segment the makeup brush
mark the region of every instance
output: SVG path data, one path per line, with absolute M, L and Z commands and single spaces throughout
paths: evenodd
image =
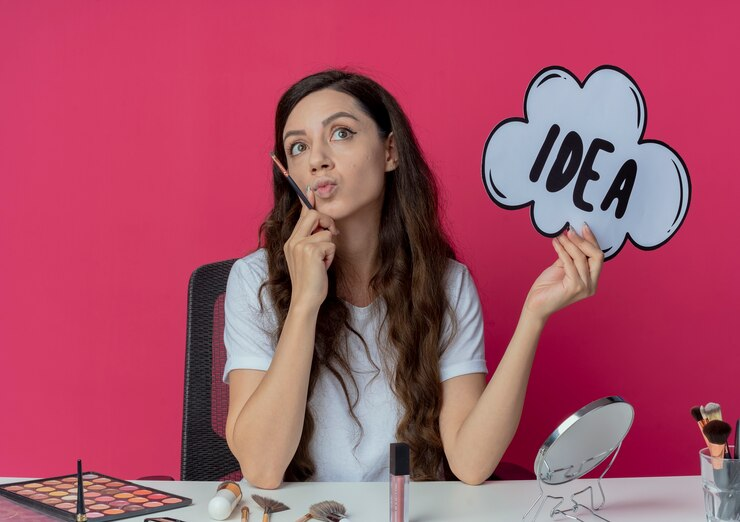
M 313 210 L 313 207 L 310 203 L 305 195 L 292 178 L 289 174 L 287 170 L 282 164 L 274 153 L 275 152 L 271 152 L 270 155 L 273 161 L 285 177 L 292 188 L 304 204 L 309 210 Z
M 76 514 L 76 522 L 87 522 L 86 510 L 84 500 L 84 487 L 82 473 L 82 468 L 81 459 L 77 459 L 77 491 Z
M 290 509 L 288 506 L 276 500 L 261 496 L 252 494 L 252 498 L 263 510 L 263 515 L 262 522 L 269 522 L 270 516 L 273 513 L 281 512 Z
M 715 470 L 720 470 L 723 466 L 722 460 L 724 456 L 728 438 L 732 428 L 728 423 L 720 420 L 711 420 L 703 427 L 703 432 L 708 441 L 709 454 L 713 457 L 712 464 Z
M 704 407 L 704 414 L 707 421 L 717 420 L 721 421 L 723 420 L 722 416 L 721 407 L 718 403 L 709 402 Z M 725 443 L 725 449 L 724 458 L 730 458 L 729 447 Z
M 247 522 L 247 521 L 249 517 L 249 510 L 248 506 L 243 506 L 241 509 L 241 522 Z
M 722 416 L 721 407 L 718 403 L 710 402 L 705 405 L 703 413 L 705 418 L 709 421 L 716 420 L 723 420 Z
M 704 418 L 701 412 L 701 406 L 696 406 L 691 408 L 691 414 L 694 419 L 697 423 L 701 434 L 705 441 L 705 444 L 709 444 L 707 439 L 704 435 L 702 430 L 704 426 L 705 426 L 707 422 Z
M 325 522 L 338 522 L 341 520 L 348 522 L 350 521 L 346 516 L 346 509 L 344 505 L 335 501 L 330 500 L 328 501 L 323 501 L 310 506 L 309 511 L 312 518 Z

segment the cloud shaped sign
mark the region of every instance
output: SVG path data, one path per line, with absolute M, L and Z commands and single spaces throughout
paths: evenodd
M 616 256 L 628 239 L 639 248 L 646 250 L 658 248 L 669 240 L 683 223 L 690 202 L 690 181 L 685 164 L 676 152 L 666 144 L 655 140 L 643 140 L 647 116 L 644 98 L 636 84 L 624 71 L 612 66 L 603 66 L 595 69 L 582 84 L 567 70 L 557 67 L 546 68 L 531 81 L 525 96 L 525 118 L 510 118 L 496 125 L 486 142 L 483 159 L 483 178 L 488 194 L 495 203 L 506 210 L 531 206 L 531 218 L 536 229 L 546 237 L 557 236 L 569 223 L 578 230 L 586 221 L 599 241 L 607 259 Z

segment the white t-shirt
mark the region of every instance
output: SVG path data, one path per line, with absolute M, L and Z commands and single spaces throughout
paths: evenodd
M 400 419 L 400 404 L 391 390 L 388 374 L 381 361 L 377 341 L 384 305 L 377 302 L 367 307 L 357 307 L 349 304 L 351 325 L 361 334 L 367 345 L 374 365 L 370 361 L 363 345 L 356 335 L 348 335 L 349 360 L 359 391 L 359 400 L 354 410 L 364 430 L 361 439 L 359 428 L 350 415 L 344 393 L 337 379 L 327 371 L 321 372 L 309 404 L 314 414 L 316 429 L 309 448 L 316 466 L 315 481 L 386 481 L 389 473 L 389 444 L 395 441 L 395 432 Z M 230 273 L 225 300 L 225 330 L 224 335 L 227 357 L 223 378 L 227 383 L 230 370 L 249 369 L 266 371 L 269 367 L 275 350 L 272 334 L 277 324 L 268 290 L 261 293 L 266 308 L 261 313 L 258 297 L 259 288 L 267 276 L 267 258 L 265 250 L 261 249 L 235 262 Z M 477 291 L 466 266 L 450 259 L 447 270 L 445 284 L 448 299 L 457 317 L 457 334 L 440 358 L 441 382 L 463 374 L 487 373 L 484 350 L 483 323 Z M 450 321 L 445 318 L 443 340 L 449 336 Z M 354 399 L 354 388 L 345 376 L 350 397 Z

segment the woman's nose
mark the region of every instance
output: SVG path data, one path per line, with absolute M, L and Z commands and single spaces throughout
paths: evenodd
M 331 169 L 334 166 L 332 161 L 326 145 L 321 143 L 316 143 L 310 150 L 309 164 L 312 172 L 313 173 L 323 170 Z

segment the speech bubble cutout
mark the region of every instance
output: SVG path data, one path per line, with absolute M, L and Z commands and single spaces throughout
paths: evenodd
M 580 233 L 583 223 L 587 223 L 595 235 L 607 259 L 615 257 L 628 239 L 637 247 L 644 250 L 656 249 L 666 243 L 680 227 L 688 211 L 691 187 L 686 166 L 677 153 L 667 144 L 654 140 L 643 140 L 647 117 L 645 100 L 636 83 L 621 69 L 611 66 L 595 68 L 582 84 L 568 71 L 559 67 L 545 68 L 533 79 L 526 92 L 524 106 L 525 118 L 507 118 L 495 127 L 486 141 L 483 158 L 483 179 L 489 197 L 500 207 L 511 210 L 531 206 L 531 218 L 536 230 L 548 237 L 557 236 L 569 223 Z

